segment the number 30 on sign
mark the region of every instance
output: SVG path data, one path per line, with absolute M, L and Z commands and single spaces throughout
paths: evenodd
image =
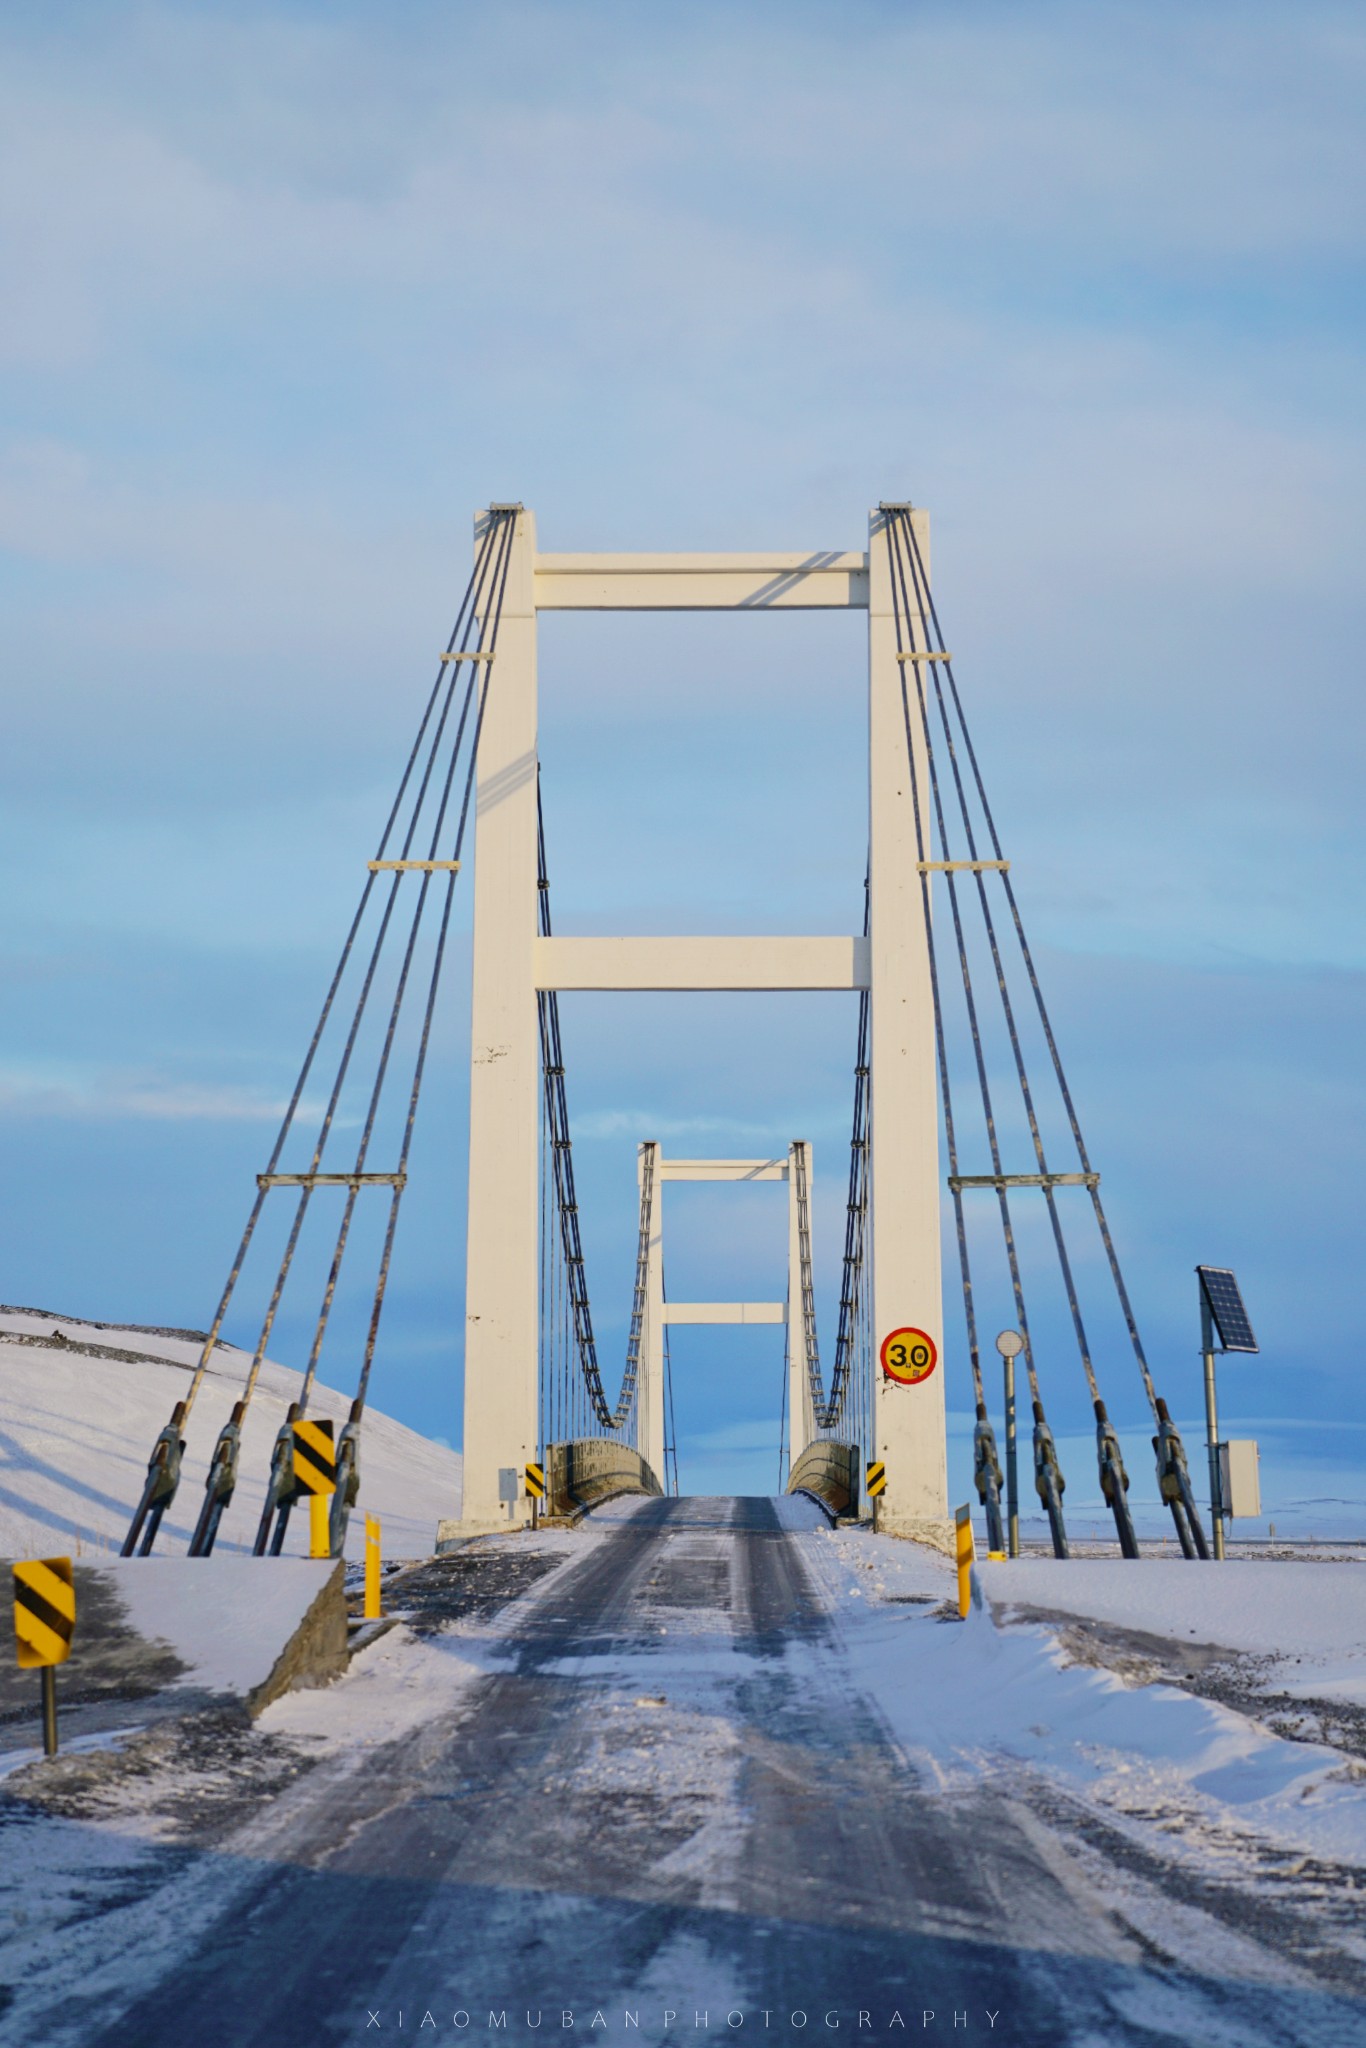
M 928 1379 L 934 1372 L 938 1359 L 937 1347 L 928 1333 L 915 1327 L 903 1327 L 892 1331 L 883 1341 L 880 1352 L 881 1364 L 885 1377 L 901 1385 L 916 1385 Z

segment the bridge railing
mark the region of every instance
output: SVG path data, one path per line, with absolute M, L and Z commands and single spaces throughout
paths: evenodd
M 603 1436 L 547 1446 L 547 1511 L 566 1515 L 620 1494 L 662 1495 L 664 1489 L 650 1464 L 629 1444 Z
M 829 1439 L 818 1439 L 810 1444 L 794 1462 L 786 1490 L 790 1493 L 803 1492 L 815 1495 L 837 1515 L 857 1515 L 861 1497 L 860 1446 Z

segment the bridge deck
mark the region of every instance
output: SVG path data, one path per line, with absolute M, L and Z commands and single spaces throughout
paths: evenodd
M 791 2035 L 793 2012 L 826 2035 L 830 2013 L 861 2040 L 896 2040 L 895 2012 L 908 2032 L 954 2035 L 951 2014 L 968 2013 L 968 2039 L 1151 2042 L 1143 2017 L 1156 1988 L 1190 2023 L 1182 2038 L 1262 2040 L 1269 1988 L 1164 1966 L 1159 1987 L 1133 1930 L 1104 1908 L 1059 1833 L 982 1777 L 956 1789 L 911 1762 L 849 1670 L 847 1608 L 823 1564 L 823 1518 L 803 1501 L 685 1499 L 619 1502 L 596 1515 L 588 1545 L 559 1569 L 518 1538 L 449 1560 L 522 1589 L 497 1615 L 441 1621 L 427 1588 L 412 1617 L 427 1639 L 389 1653 L 422 1661 L 431 1717 L 346 1769 L 328 1764 L 278 1801 L 270 1835 L 230 1843 L 234 1889 L 227 1909 L 177 1961 L 166 1992 L 92 2040 L 156 2048 L 209 2039 L 224 2048 L 373 2039 L 399 2031 L 449 2038 L 458 2013 L 486 2040 L 490 2013 L 508 2012 L 507 2037 L 527 2035 L 527 2013 L 550 2032 L 646 2042 L 732 2040 L 737 2030 Z M 936 1614 L 944 1567 L 925 1556 L 926 1596 L 885 1612 L 887 1628 L 920 1630 L 932 1665 L 950 1640 Z M 360 1685 L 363 1666 L 314 1712 L 331 1712 Z M 449 1659 L 446 1696 L 432 1680 L 435 1656 Z

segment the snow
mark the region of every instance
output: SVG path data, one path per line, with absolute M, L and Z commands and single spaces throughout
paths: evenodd
M 1234 1632 L 1245 1648 L 1269 1655 L 1284 1617 L 1292 1655 L 1312 1658 L 1316 1693 L 1324 1682 L 1357 1684 L 1366 1670 L 1366 1576 L 1350 1565 L 1032 1562 L 977 1567 L 989 1602 L 962 1623 L 936 1623 L 928 1603 L 957 1602 L 954 1565 L 924 1548 L 861 1532 L 826 1530 L 800 1538 L 813 1575 L 823 1584 L 844 1646 L 851 1684 L 875 1700 L 908 1757 L 945 1786 L 1023 1771 L 1043 1775 L 1116 1818 L 1165 1816 L 1171 1830 L 1168 1854 L 1207 1852 L 1212 1844 L 1275 1842 L 1303 1853 L 1366 1865 L 1366 1772 L 1331 1748 L 1276 1736 L 1248 1715 L 1165 1683 L 1130 1685 L 1113 1672 L 1070 1662 L 1054 1630 L 1040 1625 L 1001 1626 L 1027 1582 L 1039 1608 L 1104 1618 L 1180 1642 L 1226 1642 Z
M 115 1750 L 141 1731 L 135 1726 L 61 1739 L 61 1751 L 65 1754 L 91 1754 L 106 1750 Z M 32 1746 L 11 1751 L 0 1752 L 0 1780 L 12 1773 L 42 1759 L 45 1753 L 41 1746 Z
M 183 1397 L 202 1345 L 195 1337 L 100 1325 L 34 1311 L 0 1309 L 0 1556 L 117 1552 L 144 1484 L 148 1454 L 175 1401 Z M 380 1518 L 385 1555 L 410 1557 L 430 1555 L 438 1519 L 459 1513 L 462 1465 L 459 1455 L 371 1408 L 367 1411 L 362 1440 L 360 1499 L 348 1530 L 347 1557 L 362 1555 L 366 1511 Z M 250 1552 L 263 1504 L 273 1442 L 301 1382 L 300 1373 L 266 1360 L 244 1429 L 239 1485 L 218 1537 L 215 1554 Z M 184 1553 L 201 1505 L 203 1478 L 216 1436 L 237 1398 L 249 1359 L 232 1346 L 217 1347 L 193 1412 L 180 1492 L 158 1540 L 158 1550 Z M 310 1411 L 341 1426 L 349 1414 L 350 1396 L 316 1385 Z M 307 1552 L 307 1515 L 293 1514 L 285 1550 L 298 1556 Z M 133 1360 L 93 1357 L 75 1345 L 92 1345 L 141 1354 Z
M 785 1671 L 815 1699 L 831 1693 L 867 1699 L 926 1788 L 953 1794 L 990 1783 L 1027 1805 L 1040 1785 L 1142 1842 L 1150 1853 L 1216 1880 L 1254 1886 L 1292 1877 L 1303 1861 L 1366 1867 L 1366 1769 L 1334 1748 L 1280 1737 L 1249 1714 L 1167 1683 L 1130 1683 L 1111 1670 L 1071 1661 L 1056 1627 L 1009 1617 L 1027 1608 L 1106 1621 L 1173 1642 L 1225 1646 L 1230 1654 L 1300 1656 L 1304 1691 L 1356 1690 L 1366 1669 L 1366 1607 L 1355 1565 L 1023 1562 L 981 1569 L 989 1601 L 958 1622 L 953 1564 L 928 1548 L 852 1529 L 833 1530 L 809 1500 L 776 1502 L 826 1608 L 839 1653 L 793 1638 L 782 1651 Z M 633 1600 L 631 1633 L 614 1628 L 543 1669 L 595 1693 L 596 1738 L 573 1758 L 573 1779 L 552 1789 L 696 1797 L 706 1809 L 702 1827 L 679 1854 L 712 1902 L 722 1905 L 744 1827 L 737 1787 L 739 1721 L 730 1699 L 744 1645 L 713 1610 L 651 1612 L 646 1588 Z M 481 1671 L 500 1668 L 501 1641 L 527 1625 L 533 1609 L 556 1615 L 557 1573 L 498 1614 L 458 1635 L 417 1644 L 400 1627 L 356 1660 L 349 1676 L 325 1692 L 289 1696 L 268 1710 L 263 1726 L 337 1747 L 390 1740 L 417 1725 L 439 1700 L 456 1705 Z M 552 1544 L 571 1561 L 645 1509 L 633 1499 L 600 1508 L 574 1536 L 517 1537 L 518 1544 Z M 724 1509 L 713 1528 L 695 1521 L 672 1541 L 695 1562 L 728 1547 Z M 1209 1930 L 1197 1914 L 1178 1944 L 1193 1962 Z M 1099 1873 L 1097 1883 L 1125 1887 L 1119 1868 Z M 1252 1946 L 1237 1968 L 1254 1975 L 1258 1959 Z M 1124 1911 L 1151 1910 L 1137 1894 Z
M 118 1558 L 87 1560 L 114 1587 L 129 1625 L 143 1638 L 166 1643 L 184 1667 L 174 1686 L 243 1696 L 265 1680 L 335 1568 L 330 1561 L 291 1557 L 272 1560 L 215 1554 L 204 1560 L 154 1555 L 146 1560 Z
M 340 1741 L 361 1749 L 380 1747 L 432 1721 L 434 1712 L 460 1706 L 473 1684 L 490 1670 L 489 1660 L 468 1642 L 453 1634 L 420 1640 L 400 1624 L 354 1655 L 347 1676 L 330 1687 L 287 1693 L 266 1708 L 257 1723 L 265 1733 L 321 1742 Z
M 1249 1653 L 1268 1659 L 1277 1689 L 1299 1694 L 1342 1699 L 1366 1706 L 1366 1564 L 1245 1560 L 1224 1563 L 1153 1559 L 1135 1561 L 1020 1559 L 977 1566 L 986 1598 L 1007 1613 L 1020 1609 L 1061 1613 L 1187 1643 Z
M 782 1750 L 786 1713 L 880 1724 L 930 1800 L 993 1788 L 1048 1855 L 1080 1865 L 1087 1898 L 1159 1947 L 1169 1966 L 1142 1979 L 1148 2021 L 1162 2000 L 1168 2039 L 1263 2041 L 1291 2034 L 1187 2030 L 1185 1971 L 1235 1986 L 1310 1987 L 1312 1966 L 1255 1937 L 1256 1912 L 1235 1926 L 1199 1907 L 1199 1885 L 1233 1888 L 1306 1917 L 1344 1884 L 1342 1865 L 1366 1865 L 1366 1772 L 1333 1749 L 1282 1739 L 1249 1716 L 1168 1683 L 1140 1684 L 1070 1658 L 1058 1627 L 1025 1617 L 1039 1611 L 1239 1653 L 1311 1660 L 1315 1680 L 1357 1682 L 1366 1636 L 1356 1565 L 1021 1562 L 981 1569 L 988 1601 L 959 1622 L 952 1564 L 924 1547 L 829 1524 L 809 1500 L 775 1503 L 827 1614 L 828 1634 L 797 1633 L 757 1651 L 742 1608 L 679 1606 L 670 1560 L 705 1582 L 708 1564 L 735 1559 L 728 1501 L 668 1535 L 665 1560 L 632 1586 L 629 1617 L 614 1603 L 539 1675 L 561 1679 L 577 1709 L 543 1759 L 546 1816 L 616 1812 L 687 1818 L 674 1837 L 659 1833 L 658 1874 L 714 1914 L 742 1911 L 752 1813 L 746 1768 L 770 1733 Z M 23 1880 L 34 1906 L 58 1927 L 65 1960 L 111 2006 L 139 1993 L 214 1925 L 228 1926 L 243 1872 L 296 1854 L 299 1830 L 327 1806 L 348 1815 L 360 1785 L 391 1768 L 377 1752 L 420 1730 L 433 1746 L 482 1698 L 481 1681 L 507 1672 L 527 1631 L 561 1618 L 565 1575 L 652 1504 L 623 1499 L 598 1510 L 581 1529 L 489 1538 L 478 1547 L 537 1551 L 562 1562 L 507 1606 L 418 1635 L 398 1619 L 331 1687 L 282 1696 L 256 1722 L 251 1743 L 308 1754 L 316 1772 L 258 1810 L 226 1847 L 176 1878 L 176 1913 L 161 1924 L 120 1902 L 152 1877 L 145 1850 L 164 1822 L 140 1807 L 146 1783 L 126 1786 L 127 1803 L 82 1830 L 55 1818 L 26 1835 Z M 680 1980 L 704 2002 L 743 2003 L 717 1954 L 685 1928 L 630 1989 L 632 2003 L 675 2001 Z M 0 2021 L 0 2039 L 35 2039 L 33 2020 L 60 1993 L 47 1948 L 19 1933 L 16 2007 Z M 1144 1865 L 1089 1848 L 1078 1814 L 1142 1848 Z M 1359 1955 L 1359 1938 L 1339 1917 L 1322 1939 Z M 91 1913 L 91 1897 L 115 1901 L 118 1914 Z M 756 1677 L 772 1705 L 755 1718 Z M 1053 1937 L 1045 1926 L 1029 1939 L 1046 1952 Z M 385 1595 L 398 1608 L 401 1579 Z

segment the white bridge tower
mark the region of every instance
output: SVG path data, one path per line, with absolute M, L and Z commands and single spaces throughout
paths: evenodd
M 943 1358 L 935 1025 L 921 890 L 913 762 L 922 820 L 929 819 L 927 774 L 918 722 L 906 716 L 884 513 L 871 514 L 868 551 L 683 555 L 539 554 L 533 514 L 518 511 L 478 757 L 475 869 L 462 1534 L 509 1527 L 509 1509 L 499 1501 L 499 1470 L 523 1467 L 537 1452 L 540 1053 L 537 995 L 541 990 L 863 991 L 870 994 L 870 1099 L 867 1245 L 874 1345 L 903 1327 L 927 1332 Z M 547 938 L 537 936 L 537 615 L 544 610 L 620 611 L 855 609 L 868 613 L 869 935 Z M 943 1366 L 914 1386 L 876 1378 L 874 1442 L 864 1452 L 887 1465 L 880 1527 L 942 1539 L 947 1507 Z M 928 517 L 914 511 L 916 538 L 928 565 Z M 911 611 L 919 646 L 930 645 L 924 621 Z M 476 518 L 476 544 L 490 515 Z

